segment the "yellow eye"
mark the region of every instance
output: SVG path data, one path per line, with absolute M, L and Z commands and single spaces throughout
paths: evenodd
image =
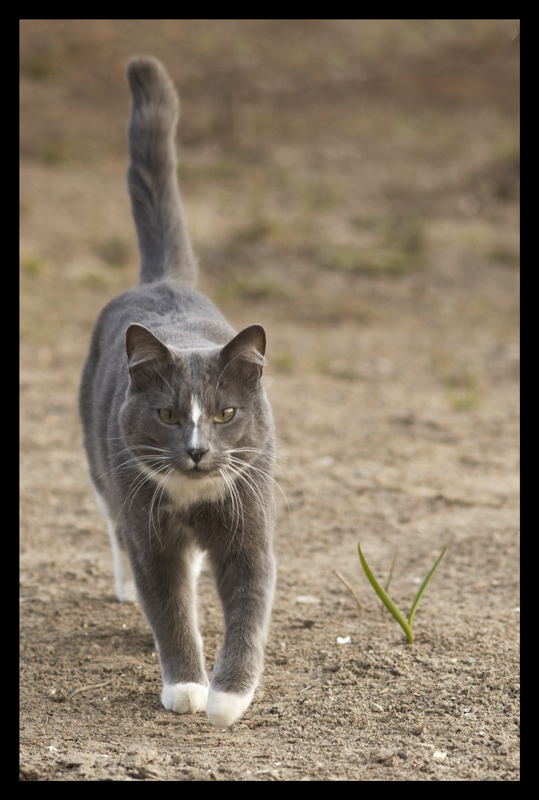
M 235 408 L 226 408 L 217 413 L 214 418 L 214 422 L 219 423 L 225 423 L 230 421 L 234 417 L 235 413 Z
M 168 424 L 175 424 L 179 422 L 179 415 L 176 411 L 168 409 L 160 409 L 159 414 L 162 421 Z

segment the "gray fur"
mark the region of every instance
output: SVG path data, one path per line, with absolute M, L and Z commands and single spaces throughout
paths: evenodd
M 128 70 L 128 78 L 133 100 L 129 129 L 129 149 L 131 161 L 128 173 L 128 182 L 141 255 L 141 282 L 160 280 L 164 274 L 170 279 L 194 286 L 196 281 L 196 263 L 183 218 L 176 176 L 176 159 L 174 140 L 179 111 L 179 101 L 172 82 L 162 65 L 153 58 L 132 58 Z
M 197 271 L 184 223 L 175 173 L 174 133 L 179 109 L 174 86 L 161 64 L 152 58 L 134 58 L 127 69 L 133 100 L 129 132 L 130 164 L 128 178 L 141 256 L 141 284 L 111 301 L 102 312 L 95 328 L 80 387 L 80 410 L 91 479 L 109 523 L 115 561 L 116 585 L 119 600 L 134 600 L 133 586 L 154 634 L 162 669 L 164 706 L 181 713 L 207 709 L 212 724 L 228 728 L 248 706 L 260 676 L 274 590 L 275 570 L 272 552 L 274 435 L 271 410 L 261 383 L 266 341 L 263 327 L 254 324 L 237 334 L 210 300 L 192 288 Z M 206 553 L 215 577 L 224 612 L 225 636 L 209 685 L 196 620 L 196 567 L 199 553 Z

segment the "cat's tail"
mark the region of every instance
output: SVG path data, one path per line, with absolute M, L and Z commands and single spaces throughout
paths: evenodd
M 132 97 L 132 107 L 129 125 L 129 142 L 130 164 L 128 172 L 128 181 L 141 258 L 140 282 L 145 283 L 166 278 L 194 286 L 197 272 L 196 262 L 184 221 L 176 173 L 175 133 L 179 112 L 179 100 L 172 81 L 159 61 L 151 57 L 134 57 L 128 65 L 128 79 Z

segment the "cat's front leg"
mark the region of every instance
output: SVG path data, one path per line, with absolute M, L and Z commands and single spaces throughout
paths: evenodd
M 198 683 L 188 682 L 179 682 L 181 683 L 164 684 L 161 696 L 161 702 L 165 708 L 179 714 L 203 712 L 202 711 L 206 710 L 208 697 L 208 687 Z
M 140 602 L 153 632 L 161 666 L 163 682 L 161 701 L 165 708 L 179 714 L 200 712 L 206 710 L 209 681 L 204 666 L 202 640 L 197 627 L 195 590 L 200 564 L 200 557 L 190 544 L 182 539 L 179 532 L 171 545 L 167 546 L 154 542 L 152 549 L 131 547 L 133 567 Z
M 211 723 L 215 728 L 222 729 L 230 728 L 237 720 L 241 718 L 251 703 L 254 695 L 255 687 L 248 691 L 243 693 L 237 693 L 211 688 L 208 693 L 207 704 L 207 715 Z
M 251 703 L 263 669 L 264 653 L 274 592 L 275 576 L 275 565 L 272 553 L 267 550 L 255 555 L 251 554 L 246 563 L 230 564 L 222 570 L 216 570 L 218 587 L 222 602 L 226 627 L 224 644 L 219 654 L 211 679 L 207 705 L 207 716 L 215 728 L 229 728 L 242 716 Z

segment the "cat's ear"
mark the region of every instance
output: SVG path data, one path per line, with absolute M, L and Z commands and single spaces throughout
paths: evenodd
M 244 329 L 233 338 L 223 349 L 220 354 L 220 361 L 224 368 L 229 367 L 242 369 L 245 374 L 249 373 L 257 377 L 261 377 L 265 361 L 264 355 L 266 350 L 266 336 L 264 328 L 260 325 L 254 324 Z
M 143 325 L 132 323 L 126 331 L 126 347 L 129 371 L 133 381 L 138 382 L 145 379 L 150 375 L 155 375 L 155 369 L 171 363 L 172 355 L 169 349 L 148 329 Z

